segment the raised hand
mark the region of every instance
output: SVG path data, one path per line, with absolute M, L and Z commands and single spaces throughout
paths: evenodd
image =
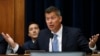
M 95 34 L 97 35 L 93 35 L 92 38 L 88 39 L 90 40 L 89 43 L 89 47 L 93 48 L 95 46 L 99 36 L 99 34 Z
M 15 48 L 16 44 L 12 38 L 9 34 L 4 34 L 3 32 L 1 33 L 3 37 L 9 45 L 13 48 Z

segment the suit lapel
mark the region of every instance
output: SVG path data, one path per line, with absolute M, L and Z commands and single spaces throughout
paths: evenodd
M 68 34 L 67 35 L 68 31 L 67 28 L 63 27 L 62 38 L 62 50 L 63 52 L 66 48 L 66 46 Z
M 51 31 L 49 30 L 47 30 L 46 34 L 47 32 L 45 41 L 46 45 L 45 43 L 46 47 L 45 46 L 47 52 L 48 50 L 49 52 L 49 44 L 51 35 Z

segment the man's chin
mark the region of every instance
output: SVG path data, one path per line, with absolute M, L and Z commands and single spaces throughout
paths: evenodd
M 35 37 L 31 37 L 33 38 L 37 38 L 36 35 Z
M 51 29 L 49 30 L 53 31 L 55 30 Z

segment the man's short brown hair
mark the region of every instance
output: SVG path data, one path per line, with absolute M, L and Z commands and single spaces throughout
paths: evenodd
M 54 12 L 59 16 L 61 16 L 61 13 L 59 9 L 53 6 L 48 7 L 45 11 L 45 13 L 49 13 Z

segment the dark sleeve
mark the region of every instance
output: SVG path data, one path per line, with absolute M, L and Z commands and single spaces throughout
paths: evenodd
M 8 45 L 6 41 L 3 39 L 2 35 L 0 35 L 0 54 L 5 54 L 6 53 L 7 45 Z
M 30 43 L 31 47 L 30 45 L 28 49 L 33 50 L 39 50 L 39 46 L 38 42 L 39 40 L 39 36 L 38 38 L 35 42 L 35 43 L 31 45 Z M 15 53 L 21 54 L 24 54 L 26 49 L 27 49 L 26 46 L 23 45 L 23 47 L 20 46 L 18 49 L 19 50 Z
M 37 47 L 37 42 L 36 40 L 34 44 L 30 43 L 29 43 L 27 47 L 25 44 L 21 47 L 22 46 L 19 47 L 16 53 L 20 54 L 24 54 L 25 52 L 25 50 L 38 50 Z
M 81 31 L 82 30 L 78 30 L 77 34 L 78 40 L 77 39 L 78 45 L 81 51 L 83 51 L 87 53 L 92 53 L 92 50 L 90 50 L 88 42 L 88 40 L 86 39 Z
M 32 40 L 28 40 L 30 41 L 25 42 L 23 46 L 24 49 L 27 50 L 32 50 L 34 46 L 34 42 L 33 44 Z
M 0 54 L 5 54 L 6 52 L 7 47 L 7 43 L 3 42 L 0 42 Z
M 25 49 L 22 47 L 20 45 L 16 53 L 20 54 L 24 54 L 25 53 Z
M 30 43 L 25 42 L 23 46 L 23 47 L 25 50 L 29 50 L 29 44 L 32 44 Z

